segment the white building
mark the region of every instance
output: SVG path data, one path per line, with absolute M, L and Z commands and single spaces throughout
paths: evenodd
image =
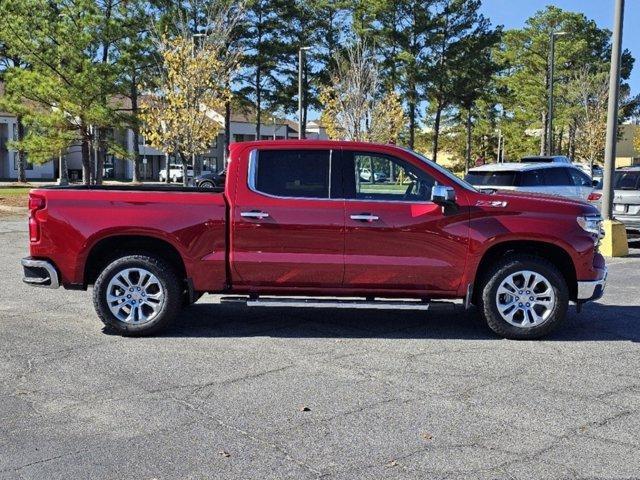
M 8 113 L 0 112 L 0 180 L 17 180 L 16 152 L 8 148 L 8 142 L 17 139 L 17 124 L 16 117 Z M 261 125 L 260 140 L 298 138 L 297 123 L 287 120 L 264 115 Z M 142 158 L 141 175 L 142 180 L 157 180 L 161 170 L 165 168 L 165 154 L 144 144 L 144 138 L 140 137 L 140 143 L 137 147 Z M 251 141 L 256 139 L 255 116 L 234 113 L 231 118 L 231 142 Z M 221 131 L 209 152 L 201 156 L 204 170 L 221 171 L 224 167 L 224 132 Z M 133 172 L 133 162 L 108 155 L 105 163 L 105 177 L 123 180 L 131 179 Z M 58 178 L 58 161 L 56 159 L 40 165 L 27 164 L 26 175 L 28 180 L 53 180 Z M 80 145 L 72 145 L 65 155 L 70 180 L 80 180 L 82 175 L 82 165 Z M 113 140 L 129 152 L 135 152 L 133 131 L 129 130 L 112 130 Z M 328 138 L 325 130 L 316 122 L 308 122 L 307 138 L 318 139 Z M 211 112 L 208 116 L 224 129 L 224 116 L 216 112 Z

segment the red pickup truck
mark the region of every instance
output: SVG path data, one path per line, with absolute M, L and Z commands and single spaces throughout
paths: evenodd
M 30 285 L 84 289 L 93 284 L 93 300 L 99 317 L 107 326 L 124 335 L 154 334 L 174 319 L 180 310 L 204 293 L 231 294 L 251 306 L 404 309 L 427 309 L 431 299 L 463 299 L 466 309 L 475 304 L 490 328 L 500 336 L 520 339 L 541 337 L 563 321 L 570 300 L 579 304 L 602 297 L 607 273 L 603 257 L 598 253 L 601 220 L 594 206 L 558 197 L 475 189 L 440 166 L 410 150 L 388 145 L 305 140 L 234 143 L 231 148 L 224 189 L 152 187 L 51 187 L 31 190 L 29 204 L 30 257 L 23 259 L 24 281 Z

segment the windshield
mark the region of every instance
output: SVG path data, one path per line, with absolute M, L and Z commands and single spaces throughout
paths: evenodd
M 463 188 L 472 191 L 476 192 L 477 191 L 473 186 L 457 176 L 450 171 L 438 164 L 427 158 L 419 153 L 407 148 L 401 147 L 400 148 L 409 153 L 428 165 L 444 175 L 452 181 Z
M 484 186 L 512 186 L 516 185 L 516 180 L 517 172 L 513 171 L 471 171 L 466 175 L 465 180 L 473 185 Z

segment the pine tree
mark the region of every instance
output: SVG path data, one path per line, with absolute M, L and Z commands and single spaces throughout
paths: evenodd
M 433 140 L 432 159 L 437 162 L 438 146 L 443 112 L 455 104 L 457 100 L 463 96 L 466 86 L 462 80 L 464 75 L 472 65 L 476 55 L 480 54 L 495 41 L 489 20 L 479 13 L 481 0 L 441 0 L 438 5 L 439 9 L 436 16 L 435 36 L 433 46 L 434 55 L 429 74 L 428 88 L 429 108 L 434 117 L 433 122 Z
M 116 83 L 116 75 L 112 64 L 100 61 L 99 52 L 104 22 L 104 11 L 92 0 L 77 0 L 63 5 L 41 0 L 26 0 L 19 2 L 3 2 L 0 6 L 0 13 L 6 27 L 2 29 L 3 40 L 11 43 L 11 50 L 30 64 L 30 69 L 11 68 L 6 75 L 6 94 L 18 102 L 29 103 L 31 108 L 30 121 L 32 129 L 31 142 L 22 142 L 21 147 L 27 148 L 34 143 L 34 136 L 39 133 L 46 137 L 49 128 L 57 128 L 70 133 L 81 145 L 84 183 L 89 184 L 93 178 L 90 157 L 90 143 L 96 140 L 92 133 L 92 126 L 104 127 L 116 124 L 115 110 L 107 102 Z
M 610 56 L 610 32 L 597 26 L 594 21 L 579 13 L 568 12 L 556 7 L 549 6 L 528 19 L 524 28 L 505 31 L 502 47 L 497 51 L 497 57 L 503 66 L 498 81 L 505 90 L 502 101 L 507 114 L 504 129 L 511 154 L 515 156 L 544 151 L 547 139 L 550 33 L 562 31 L 565 35 L 556 39 L 555 46 L 554 132 L 568 132 L 568 141 L 563 143 L 562 153 L 574 153 L 580 112 L 571 98 L 571 83 L 575 73 L 586 67 L 595 73 L 608 70 L 608 63 Z M 629 88 L 625 81 L 629 78 L 634 61 L 626 49 L 622 54 L 621 87 L 622 96 L 628 95 Z M 554 144 L 561 144 L 564 136 L 555 134 Z M 535 131 L 539 132 L 537 139 L 530 133 Z

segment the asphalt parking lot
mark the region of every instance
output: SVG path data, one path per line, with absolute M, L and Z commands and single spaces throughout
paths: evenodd
M 610 261 L 610 279 L 605 297 L 578 315 L 572 307 L 566 326 L 544 341 L 520 342 L 495 339 L 474 315 L 449 306 L 439 306 L 426 313 L 320 310 L 250 310 L 242 306 L 220 305 L 208 296 L 184 312 L 177 323 L 165 336 L 144 339 L 124 338 L 104 333 L 91 305 L 90 293 L 28 288 L 22 284 L 19 259 L 27 254 L 26 222 L 18 217 L 0 217 L 0 479 L 308 479 L 401 479 L 640 478 L 640 242 L 634 242 L 631 257 Z

